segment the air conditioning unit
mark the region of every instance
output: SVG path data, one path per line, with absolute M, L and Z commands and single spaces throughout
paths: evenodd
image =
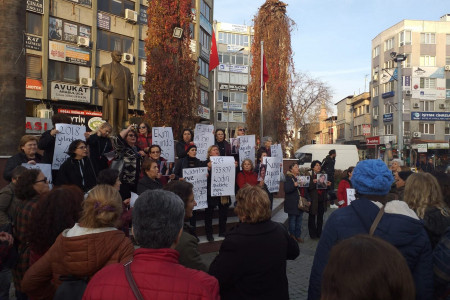
M 136 11 L 129 9 L 125 9 L 125 18 L 128 22 L 136 24 L 137 22 L 138 15 Z
M 83 47 L 88 47 L 90 46 L 90 42 L 89 38 L 81 36 L 78 36 L 77 38 L 77 42 L 78 46 Z
M 413 106 L 413 108 L 418 109 L 419 107 L 419 103 L 414 103 Z
M 79 80 L 79 84 L 83 86 L 93 87 L 92 86 L 93 81 L 92 78 L 82 77 L 81 77 Z
M 439 104 L 439 108 L 441 109 L 445 109 L 445 104 Z
M 374 115 L 373 118 L 374 120 L 378 120 L 378 115 Z
M 145 93 L 144 92 L 140 92 L 139 95 L 139 99 L 140 101 L 144 101 L 144 95 Z
M 131 64 L 133 64 L 134 60 L 134 56 L 132 54 L 128 53 L 123 53 L 123 62 Z
M 420 138 L 421 136 L 421 132 L 413 132 L 413 137 L 416 138 Z
M 444 69 L 445 67 L 445 71 L 450 71 L 450 65 L 445 65 Z
M 411 96 L 411 91 L 409 90 L 406 91 L 406 96 Z
M 53 115 L 53 110 L 49 109 L 38 109 L 37 112 L 37 117 L 40 118 L 47 119 L 51 119 Z

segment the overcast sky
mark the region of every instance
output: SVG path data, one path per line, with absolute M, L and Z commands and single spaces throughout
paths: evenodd
M 382 0 L 284 0 L 288 5 L 287 10 L 288 16 L 295 21 L 296 27 L 292 33 L 292 46 L 294 54 L 294 63 L 297 71 L 305 72 L 328 83 L 334 92 L 333 103 L 337 102 L 348 95 L 364 92 L 364 87 L 368 91 L 371 63 L 371 42 L 379 33 L 404 19 L 425 20 L 438 20 L 441 16 L 450 12 L 450 0 L 414 0 L 404 1 Z M 253 25 L 252 20 L 260 6 L 266 1 L 263 0 L 214 0 L 214 20 L 227 23 Z M 366 85 L 364 78 L 368 74 Z

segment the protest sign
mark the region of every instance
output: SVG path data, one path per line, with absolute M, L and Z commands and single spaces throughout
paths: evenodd
M 152 130 L 152 143 L 161 147 L 161 157 L 165 158 L 168 162 L 175 162 L 174 142 L 172 128 L 170 127 L 153 127 Z
M 298 182 L 300 187 L 309 187 L 310 180 L 310 176 L 299 176 L 298 178 Z
M 239 145 L 240 143 L 239 150 L 239 164 L 241 171 L 242 169 L 242 164 L 243 160 L 248 159 L 250 159 L 255 165 L 255 135 L 246 135 L 244 136 L 240 136 L 239 139 Z
M 134 207 L 136 201 L 138 197 L 139 196 L 135 193 L 133 192 L 129 193 L 131 194 L 130 201 L 130 207 Z
M 280 165 L 281 161 L 279 158 L 275 157 L 263 157 L 263 162 L 266 166 L 266 172 L 265 176 L 264 181 L 267 186 L 270 193 L 274 193 L 279 191 L 280 183 Z
M 207 208 L 207 176 L 208 172 L 206 167 L 199 168 L 187 168 L 183 169 L 183 176 L 184 180 L 193 184 L 193 188 L 194 198 L 197 204 L 194 208 L 194 210 L 200 209 Z
M 282 163 L 283 159 L 283 154 L 281 144 L 274 144 L 276 145 L 271 145 L 271 157 L 274 157 L 279 158 L 279 159 Z M 282 173 L 283 175 L 283 165 L 281 162 L 280 167 L 280 177 Z
M 194 133 L 194 143 L 197 147 L 197 153 L 196 157 L 200 160 L 204 160 L 203 161 L 207 159 L 207 154 L 208 148 L 212 145 L 214 145 L 214 135 L 213 133 L 214 129 L 213 125 L 200 124 L 196 124 L 195 130 Z
M 49 184 L 53 183 L 52 182 L 52 179 L 51 164 L 45 164 L 41 163 L 33 164 L 23 163 L 22 166 L 28 169 L 39 169 L 44 175 L 47 179 Z
M 66 124 L 55 124 L 56 129 L 60 132 L 56 134 L 55 146 L 52 167 L 53 170 L 59 170 L 60 167 L 69 156 L 67 155 L 68 148 L 71 142 L 75 140 L 81 140 L 85 141 L 84 133 L 87 131 L 85 126 L 72 125 Z
M 234 195 L 235 191 L 235 164 L 234 157 L 218 156 L 211 156 L 210 158 L 212 166 L 211 177 L 211 197 L 219 196 L 223 196 Z
M 348 188 L 346 189 L 347 197 L 347 205 L 350 205 L 352 201 L 356 200 L 355 191 L 356 190 L 352 188 Z

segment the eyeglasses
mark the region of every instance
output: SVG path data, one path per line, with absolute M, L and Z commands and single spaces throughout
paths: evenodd
M 152 151 L 149 153 L 154 154 L 158 154 L 161 152 L 159 151 Z
M 135 137 L 137 136 L 133 134 L 129 134 L 126 136 L 131 137 Z
M 239 129 L 237 130 L 239 131 L 244 131 L 246 130 L 241 128 Z
M 35 182 L 35 183 L 44 182 L 44 183 L 48 183 L 48 178 L 46 177 L 44 177 L 44 179 L 36 181 Z
M 81 147 L 77 147 L 77 149 L 87 149 L 87 147 L 85 146 L 79 146 Z
M 147 127 L 145 126 L 140 126 L 139 129 L 147 129 Z

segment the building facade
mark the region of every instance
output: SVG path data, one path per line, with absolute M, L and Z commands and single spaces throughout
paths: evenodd
M 216 128 L 222 128 L 227 130 L 229 136 L 233 136 L 237 126 L 245 126 L 247 110 L 247 89 L 250 79 L 251 57 L 250 53 L 253 34 L 253 27 L 244 25 L 239 25 L 220 22 L 215 21 L 214 25 L 219 58 L 219 66 L 214 70 L 215 78 L 215 103 L 213 107 L 214 113 L 214 124 Z
M 110 52 L 118 50 L 124 53 L 122 64 L 130 69 L 133 79 L 135 102 L 129 109 L 130 116 L 141 116 L 144 111 L 143 101 L 146 66 L 145 39 L 147 35 L 147 0 L 28 0 L 26 16 L 26 61 L 27 65 L 26 84 L 27 133 L 40 133 L 51 126 L 49 119 L 53 113 L 57 112 L 70 114 L 75 124 L 85 125 L 93 117 L 101 118 L 102 97 L 101 92 L 96 86 L 95 79 L 102 65 L 111 62 Z M 212 32 L 213 0 L 192 0 L 194 21 L 191 25 L 191 31 L 193 58 L 199 65 L 198 85 L 199 89 L 198 95 L 202 104 L 199 108 L 199 115 L 204 119 L 209 120 L 209 101 L 212 90 L 208 68 Z
M 378 143 L 383 147 L 387 142 L 394 148 L 394 155 L 398 144 L 396 139 L 399 135 L 399 122 L 402 122 L 403 134 L 403 152 L 405 157 L 420 144 L 427 144 L 429 149 L 444 150 L 441 154 L 448 155 L 448 145 L 450 137 L 450 14 L 446 14 L 438 21 L 404 20 L 378 34 L 372 41 L 371 103 L 370 108 L 372 118 L 371 131 L 371 143 Z M 402 89 L 398 91 L 397 82 L 397 64 L 393 60 L 396 54 L 406 54 L 406 60 L 401 63 L 402 79 Z M 397 106 L 398 93 L 401 93 L 402 107 Z M 398 109 L 402 109 L 401 120 L 398 113 Z M 428 155 L 433 154 L 428 151 Z

